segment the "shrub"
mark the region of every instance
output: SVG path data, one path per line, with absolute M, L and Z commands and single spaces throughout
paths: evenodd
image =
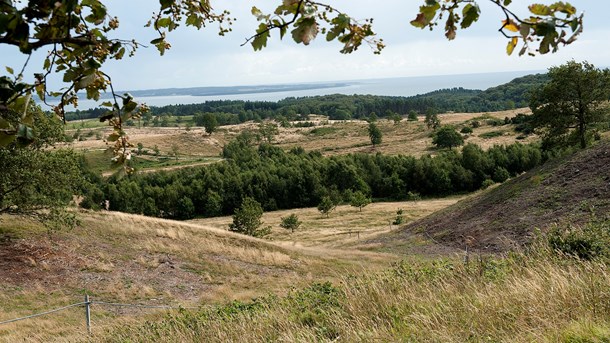
M 465 134 L 471 134 L 473 133 L 473 129 L 470 127 L 467 126 L 463 127 L 460 131 L 460 133 Z
M 501 167 L 496 167 L 494 171 L 494 173 L 492 177 L 492 180 L 499 183 L 506 181 L 510 176 L 510 174 L 505 168 Z
M 484 139 L 488 139 L 501 136 L 505 133 L 502 131 L 491 131 L 479 135 L 479 137 Z
M 610 258 L 610 222 L 602 223 L 590 223 L 583 227 L 572 226 L 564 227 L 556 226 L 549 231 L 547 235 L 547 241 L 550 248 L 559 253 L 576 257 L 581 259 L 590 260 L 597 258 Z
M 281 222 L 280 227 L 290 230 L 293 232 L 299 228 L 302 223 L 296 214 L 291 214 L 290 216 L 286 217 L 281 217 Z
M 496 183 L 492 180 L 490 179 L 485 179 L 482 183 L 481 185 L 481 189 L 485 189 L 491 186 Z

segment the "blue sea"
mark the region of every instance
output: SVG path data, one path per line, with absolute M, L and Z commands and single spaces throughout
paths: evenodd
M 338 85 L 334 87 L 327 87 L 330 82 L 306 83 L 310 88 L 303 90 L 265 92 L 266 86 L 261 86 L 262 90 L 254 93 L 226 94 L 220 94 L 204 96 L 178 95 L 137 97 L 138 101 L 143 102 L 151 106 L 160 106 L 178 104 L 202 103 L 209 100 L 239 100 L 262 101 L 277 101 L 289 97 L 299 97 L 338 94 L 364 94 L 388 96 L 410 96 L 427 93 L 435 90 L 458 87 L 462 87 L 466 89 L 478 89 L 483 90 L 509 82 L 515 78 L 530 74 L 541 73 L 546 71 L 517 71 L 513 72 L 506 72 L 471 74 L 437 76 L 392 78 L 357 80 L 350 80 L 332 81 Z M 79 100 L 79 109 L 85 109 L 98 106 L 95 102 L 88 100 Z M 322 88 L 314 88 L 317 83 Z M 247 88 L 257 88 L 255 84 Z

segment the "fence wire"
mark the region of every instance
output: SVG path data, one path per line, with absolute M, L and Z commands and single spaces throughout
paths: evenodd
M 111 306 L 116 307 L 126 307 L 148 309 L 199 309 L 199 307 L 189 306 L 181 306 L 159 305 L 135 304 L 119 303 L 99 301 L 88 301 L 84 302 L 81 302 L 68 305 L 58 308 L 26 316 L 3 321 L 0 321 L 0 325 L 7 324 L 15 322 L 34 318 L 55 313 L 58 312 L 75 307 L 78 307 L 90 305 Z

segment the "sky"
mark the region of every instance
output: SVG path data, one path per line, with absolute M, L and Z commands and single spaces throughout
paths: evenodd
M 184 87 L 249 85 L 351 80 L 397 77 L 464 74 L 509 71 L 540 71 L 573 59 L 577 61 L 586 60 L 599 67 L 610 67 L 610 25 L 606 17 L 610 11 L 610 1 L 575 0 L 570 3 L 585 14 L 585 30 L 577 41 L 553 54 L 531 56 L 507 56 L 505 52 L 507 40 L 497 31 L 503 18 L 502 12 L 488 0 L 478 0 L 482 12 L 480 20 L 467 30 L 459 30 L 455 41 L 446 41 L 441 25 L 433 31 L 414 28 L 409 23 L 415 16 L 424 0 L 337 0 L 328 2 L 357 19 L 374 18 L 374 29 L 387 46 L 380 55 L 374 55 L 366 45 L 350 55 L 340 54 L 341 43 L 327 42 L 321 34 L 310 46 L 297 45 L 287 34 L 281 41 L 277 32 L 273 32 L 266 49 L 255 52 L 250 45 L 240 46 L 255 30 L 257 23 L 249 11 L 254 5 L 270 13 L 280 0 L 245 0 L 211 1 L 216 10 L 228 9 L 237 20 L 233 26 L 233 32 L 219 38 L 215 26 L 199 31 L 192 28 L 181 27 L 167 36 L 172 48 L 161 58 L 154 47 L 140 49 L 134 57 L 108 63 L 103 69 L 112 76 L 116 89 L 127 90 Z M 144 26 L 155 10 L 156 0 L 106 0 L 106 5 L 110 14 L 119 18 L 121 28 L 112 35 L 117 38 L 135 39 L 145 44 L 155 37 L 154 32 Z M 0 63 L 18 70 L 26 59 L 13 47 L 0 47 Z M 514 0 L 511 9 L 523 17 L 527 15 L 527 5 L 534 2 L 548 4 L 554 1 Z M 26 70 L 26 76 L 38 71 L 46 51 L 39 51 Z

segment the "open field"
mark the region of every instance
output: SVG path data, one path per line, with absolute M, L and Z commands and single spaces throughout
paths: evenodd
M 368 153 L 401 154 L 417 156 L 434 153 L 432 142 L 431 131 L 426 128 L 422 116 L 418 122 L 410 122 L 403 120 L 397 124 L 389 120 L 379 120 L 378 125 L 383 134 L 383 142 L 374 148 L 370 144 L 367 128 L 368 123 L 364 121 L 329 121 L 319 116 L 312 116 L 312 120 L 317 126 L 306 128 L 279 128 L 279 133 L 274 139 L 273 144 L 287 150 L 299 146 L 308 151 L 319 151 L 325 155 L 336 155 L 352 153 Z M 257 131 L 257 123 L 248 122 L 243 124 L 224 126 L 211 135 L 206 134 L 201 127 L 188 128 L 182 127 L 148 127 L 144 128 L 130 127 L 125 128 L 134 146 L 141 144 L 144 158 L 150 160 L 171 159 L 177 151 L 181 166 L 201 164 L 201 158 L 216 158 L 220 156 L 223 146 L 244 130 Z M 517 138 L 520 134 L 514 131 L 514 125 L 491 126 L 486 120 L 510 118 L 519 113 L 528 113 L 528 108 L 515 110 L 487 113 L 454 113 L 438 115 L 442 123 L 454 125 L 459 129 L 464 126 L 470 126 L 471 120 L 478 120 L 481 126 L 473 129 L 473 133 L 467 136 L 466 143 L 476 143 L 485 149 L 497 144 L 511 144 L 517 141 L 527 143 L 539 139 L 534 135 Z M 109 128 L 97 128 L 93 129 L 81 129 L 82 140 L 67 144 L 75 149 L 90 152 L 108 148 L 102 138 L 109 133 Z M 94 164 L 94 169 L 111 174 L 111 169 L 105 165 Z M 151 163 L 146 166 L 150 171 L 169 166 Z M 72 135 L 76 130 L 68 130 L 67 134 Z M 155 148 L 159 150 L 159 156 L 154 152 Z M 92 130 L 97 134 L 87 133 Z
M 387 268 L 391 262 L 399 260 L 400 256 L 358 245 L 367 238 L 374 237 L 389 230 L 388 220 L 394 220 L 396 208 L 403 208 L 405 221 L 415 220 L 458 201 L 459 197 L 411 202 L 369 204 L 360 212 L 354 207 L 340 206 L 327 218 L 313 208 L 265 213 L 264 221 L 273 227 L 271 235 L 263 240 L 228 232 L 229 217 L 181 222 L 113 212 L 80 211 L 81 224 L 73 231 L 48 232 L 37 221 L 9 216 L 0 216 L 0 321 L 46 310 L 81 301 L 86 292 L 97 300 L 126 303 L 199 305 L 221 303 L 236 299 L 246 300 L 271 292 L 282 294 L 292 287 L 303 287 L 315 281 L 338 281 L 345 273 L 358 274 Z M 63 337 L 69 342 L 81 334 L 83 322 L 82 307 L 39 319 L 0 326 L 0 340 L 21 340 L 25 337 L 33 337 L 35 341 Z M 93 319 L 96 333 L 119 324 L 140 322 L 148 318 L 155 319 L 157 312 L 124 309 L 119 311 L 94 306 Z M 299 231 L 292 233 L 279 227 L 280 217 L 297 212 L 304 224 Z
M 360 245 L 361 242 L 387 232 L 398 227 L 392 224 L 396 217 L 397 208 L 403 209 L 404 224 L 419 219 L 459 201 L 462 197 L 457 196 L 448 198 L 413 201 L 372 203 L 365 207 L 360 212 L 358 208 L 347 205 L 340 205 L 327 216 L 322 214 L 315 208 L 308 208 L 267 212 L 263 216 L 264 226 L 271 225 L 272 232 L 267 238 L 278 244 L 285 246 L 329 248 L 337 249 L 346 248 L 367 248 Z M 189 222 L 226 230 L 232 221 L 232 216 L 190 220 Z M 280 227 L 281 219 L 292 214 L 297 214 L 302 224 L 300 228 L 293 233 Z

